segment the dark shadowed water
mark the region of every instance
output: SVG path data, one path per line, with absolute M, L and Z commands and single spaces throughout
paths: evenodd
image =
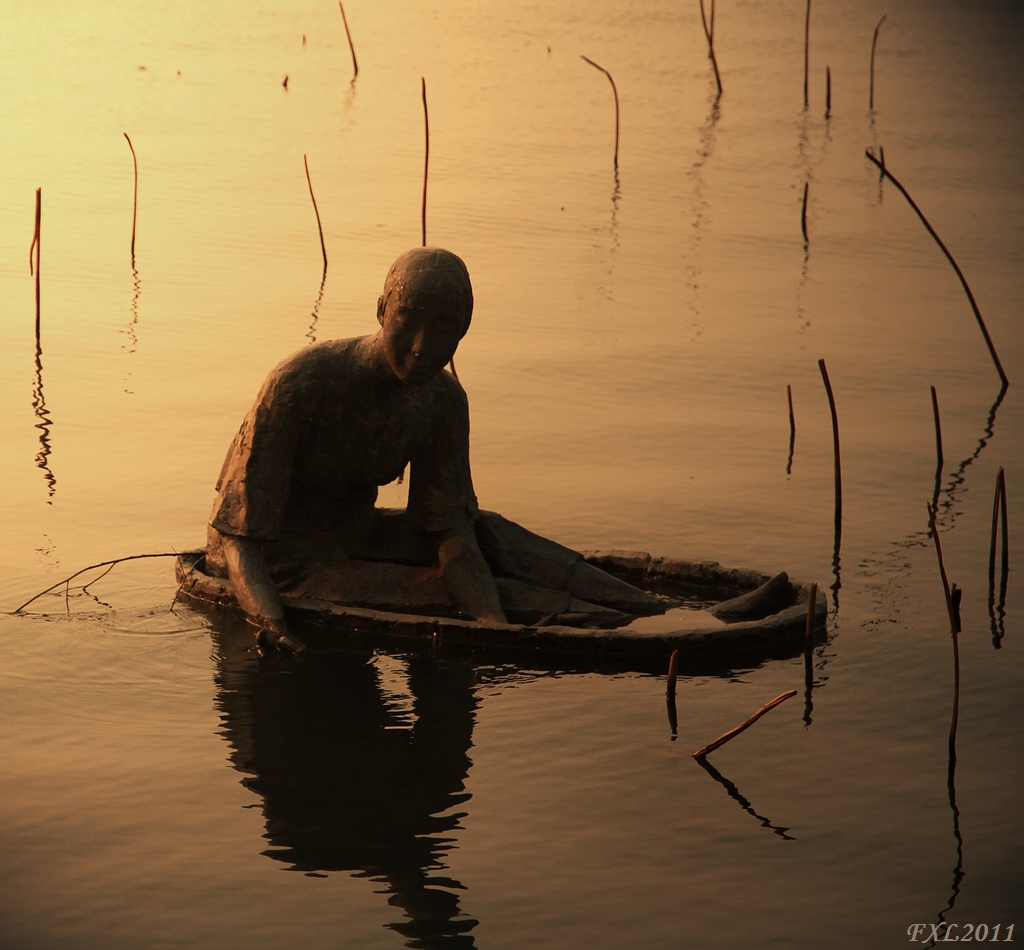
M 7 611 L 90 563 L 201 546 L 222 454 L 269 367 L 309 341 L 373 332 L 376 297 L 390 261 L 420 240 L 424 77 L 431 128 L 427 237 L 466 258 L 477 293 L 473 327 L 456 360 L 472 409 L 474 480 L 482 504 L 571 545 L 700 558 L 818 581 L 830 604 L 830 639 L 815 652 L 809 690 L 802 657 L 681 672 L 677 738 L 666 721 L 663 668 L 588 668 L 478 651 L 411 650 L 321 634 L 303 664 L 258 660 L 235 621 L 212 622 L 175 603 L 171 561 L 149 558 L 90 573 L 0 622 L 6 645 L 0 671 L 0 946 L 3 950 L 209 948 L 866 948 L 926 945 L 932 932 L 999 943 L 1024 922 L 1022 594 L 1016 570 L 1024 467 L 1024 347 L 1020 302 L 1024 241 L 1024 10 L 1013 0 L 818 0 L 811 12 L 808 107 L 803 109 L 804 2 L 721 2 L 715 12 L 715 44 L 725 92 L 716 100 L 697 3 L 348 3 L 360 69 L 356 81 L 339 11 L 330 2 L 5 2 L 0 37 L 0 473 L 5 496 L 1 604 Z M 864 155 L 880 153 L 945 241 L 969 282 L 1011 385 L 1004 391 L 960 281 L 905 200 Z M 958 732 L 952 759 L 953 650 L 926 508 L 934 500 L 948 576 L 963 591 Z M 1008 489 L 1009 572 L 988 583 L 993 492 L 1000 467 Z M 689 754 L 789 688 L 800 692 L 699 766 Z M 842 438 L 842 521 L 836 534 L 831 419 L 817 360 L 826 360 Z M 37 187 L 42 195 L 40 337 L 28 260 Z M 615 117 L 611 85 L 581 54 L 613 73 L 622 105 L 618 171 L 613 166 Z M 326 279 L 302 155 L 307 157 L 329 257 Z M 873 109 L 868 108 L 871 35 L 881 16 Z M 938 475 L 930 386 L 940 404 L 944 462 Z M 137 231 L 132 258 L 133 167 L 126 132 L 139 160 Z M 402 487 L 390 486 L 381 501 L 402 505 Z M 787 385 L 797 425 L 791 445 Z

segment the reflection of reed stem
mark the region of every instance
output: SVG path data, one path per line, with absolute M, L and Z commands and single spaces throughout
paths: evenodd
M 803 195 L 801 217 L 801 228 L 805 246 L 808 242 L 807 221 L 807 206 L 808 200 L 809 182 L 805 180 Z
M 941 544 L 935 522 L 935 510 L 929 505 L 928 510 L 930 528 L 936 552 L 951 629 L 955 637 L 960 631 L 960 623 L 953 594 L 950 588 L 946 572 L 941 548 Z
M 135 265 L 135 251 L 136 229 L 137 207 L 138 179 L 138 170 L 136 154 L 131 141 L 127 133 L 123 133 L 128 143 L 133 159 L 134 176 L 133 209 L 131 239 L 131 261 L 133 268 Z M 285 82 L 287 85 L 287 76 Z
M 874 110 L 874 89 L 875 67 L 875 56 L 879 32 L 881 27 L 887 18 L 887 15 L 883 15 L 875 28 L 871 47 L 870 68 L 869 93 L 869 109 Z
M 718 95 L 720 96 L 722 92 L 722 86 L 720 78 L 720 74 L 714 49 L 714 35 L 715 1 L 711 0 L 710 21 L 710 27 L 705 14 L 704 1 L 700 0 L 700 5 L 702 24 L 708 45 L 708 54 L 712 64 L 715 78 Z
M 967 296 L 1003 385 L 1008 385 L 1008 381 L 972 292 L 961 270 L 950 252 L 923 213 L 900 182 L 889 172 L 883 162 L 866 150 L 865 154 L 880 170 L 883 175 L 894 184 L 911 206 L 944 254 L 956 273 Z
M 422 246 L 426 247 L 426 223 L 427 189 L 429 161 L 430 140 L 429 133 L 429 121 L 425 78 L 421 76 L 421 90 L 424 120 L 425 142 L 424 165 L 421 210 L 421 224 Z
M 307 182 L 317 222 L 319 237 L 321 245 L 323 262 L 323 274 L 326 275 L 328 265 L 325 245 L 321 222 L 310 176 L 307 157 L 304 153 L 303 158 Z
M 673 738 L 677 735 L 678 725 L 676 702 L 676 691 L 678 671 L 678 650 L 673 650 L 670 656 L 666 684 L 666 698 L 668 717 Z
M 805 19 L 805 37 L 804 62 L 803 108 L 807 110 L 809 106 L 809 42 L 809 33 L 811 14 L 811 0 L 807 0 Z
M 814 624 L 816 607 L 817 587 L 817 583 L 812 583 L 809 594 L 805 636 L 805 649 L 808 655 L 812 652 L 814 637 Z
M 750 803 L 739 791 L 736 785 L 727 779 L 704 758 L 697 758 L 697 762 L 713 779 L 724 787 L 731 798 L 737 802 L 747 813 L 758 819 L 763 827 L 770 828 L 773 833 L 786 840 L 796 840 L 791 836 L 787 834 L 789 827 L 776 826 L 767 818 L 755 812 Z
M 810 589 L 808 600 L 808 609 L 806 622 L 804 659 L 805 663 L 805 704 L 804 723 L 809 726 L 811 722 L 813 679 L 813 657 L 814 635 L 814 624 L 816 608 L 817 584 L 813 583 Z
M 620 127 L 620 114 L 619 99 L 616 85 L 612 76 L 606 69 L 587 57 L 581 54 L 582 59 L 606 75 L 612 87 L 614 96 L 615 106 L 616 125 L 615 132 L 614 165 L 615 170 L 618 170 L 619 135 Z
M 342 2 L 339 0 L 339 5 L 348 42 L 352 58 L 354 71 L 353 79 L 358 75 L 358 66 L 353 43 L 346 16 Z
M 993 637 L 993 643 L 996 648 L 1000 647 L 1003 634 L 1002 620 L 1005 613 L 1005 605 L 1008 577 L 1008 524 L 1007 505 L 1004 469 L 1000 467 L 997 475 L 993 508 L 989 566 L 989 589 L 988 604 Z M 1001 566 L 1000 575 L 999 596 L 997 601 L 995 576 L 996 544 L 1000 521 L 1002 530 Z
M 692 754 L 694 758 L 702 758 L 714 751 L 744 731 L 769 711 L 796 694 L 797 690 L 789 690 L 767 703 L 741 724 Z
M 990 591 L 994 593 L 995 581 L 995 569 L 997 540 L 1000 524 L 1002 529 L 1001 564 L 1001 570 L 1004 577 L 1008 572 L 1008 519 L 1004 469 L 1000 467 L 997 474 L 993 506 L 989 566 L 989 573 Z

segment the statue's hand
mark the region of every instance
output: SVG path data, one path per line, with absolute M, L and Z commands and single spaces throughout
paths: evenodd
M 257 622 L 256 640 L 258 649 L 263 653 L 275 651 L 295 655 L 301 655 L 307 653 L 307 647 L 303 642 L 288 631 L 285 623 L 281 620 L 264 620 L 260 618 Z

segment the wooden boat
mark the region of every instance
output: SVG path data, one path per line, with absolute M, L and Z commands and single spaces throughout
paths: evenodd
M 667 601 L 665 614 L 634 618 L 617 627 L 571 626 L 551 615 L 531 624 L 486 624 L 449 617 L 405 612 L 283 596 L 289 619 L 322 627 L 342 635 L 408 639 L 547 654 L 567 654 L 600 659 L 665 657 L 674 649 L 684 658 L 715 660 L 795 652 L 806 642 L 810 586 L 792 582 L 784 572 L 773 576 L 746 569 L 727 569 L 715 562 L 657 558 L 645 553 L 609 551 L 584 553 L 587 561 L 636 587 L 658 594 Z M 205 554 L 202 550 L 183 553 L 175 563 L 180 596 L 192 605 L 205 610 L 239 610 L 230 581 L 204 574 Z M 812 624 L 815 640 L 824 636 L 827 613 L 826 599 L 817 596 Z

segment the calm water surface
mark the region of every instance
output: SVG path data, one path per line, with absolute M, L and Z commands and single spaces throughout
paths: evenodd
M 338 7 L 317 3 L 45 2 L 3 5 L 0 194 L 0 471 L 5 493 L 2 602 L 6 611 L 89 563 L 200 546 L 222 454 L 269 367 L 309 341 L 372 332 L 378 287 L 393 257 L 419 242 L 423 135 L 420 77 L 427 79 L 431 134 L 428 240 L 461 253 L 475 278 L 477 313 L 456 362 L 473 407 L 473 471 L 481 503 L 569 544 L 719 560 L 819 581 L 830 602 L 830 640 L 815 653 L 813 688 L 806 692 L 802 658 L 682 672 L 677 740 L 665 720 L 662 669 L 579 669 L 506 656 L 427 654 L 320 638 L 308 663 L 261 662 L 246 650 L 245 630 L 176 607 L 170 560 L 140 560 L 2 619 L 0 948 L 552 947 L 901 947 L 915 922 L 1024 926 L 1022 597 L 1016 574 L 1024 371 L 1019 292 L 1024 250 L 1022 10 L 1011 0 L 831 0 L 812 8 L 809 105 L 803 110 L 803 2 L 719 4 L 714 33 L 725 93 L 716 101 L 696 4 L 423 3 L 347 4 L 361 70 L 355 83 Z M 878 147 L 947 243 L 969 280 L 1012 385 L 1004 394 L 960 283 L 908 205 L 863 156 Z M 925 506 L 934 496 L 948 573 L 964 592 L 957 768 L 948 779 L 954 661 Z M 1011 543 L 1007 592 L 988 605 L 988 552 L 995 478 L 1006 470 Z M 788 688 L 801 693 L 699 767 L 688 754 Z M 835 537 L 831 423 L 817 361 L 825 358 L 839 407 L 844 488 L 840 544 Z M 36 188 L 42 188 L 41 336 L 36 350 L 34 284 L 27 267 Z M 617 174 L 611 86 L 582 53 L 614 74 L 623 110 Z M 938 390 L 945 461 L 938 485 L 929 385 Z M 302 156 L 307 155 L 329 257 L 326 281 Z M 132 162 L 126 132 L 139 158 L 137 236 L 131 259 Z M 867 108 L 871 34 L 882 15 L 873 110 Z M 797 436 L 790 459 L 786 386 L 792 389 Z M 832 75 L 831 114 L 825 118 L 825 67 Z M 808 242 L 799 227 L 806 181 Z

